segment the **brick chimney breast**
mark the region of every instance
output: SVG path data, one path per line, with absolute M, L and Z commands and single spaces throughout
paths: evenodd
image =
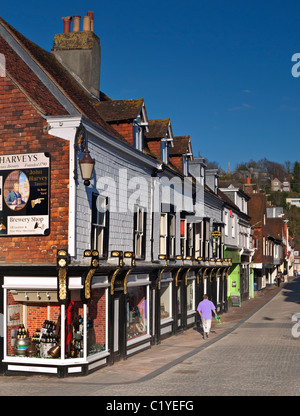
M 100 77 L 101 55 L 101 51 L 100 40 L 94 32 L 90 31 L 73 31 L 69 33 L 55 34 L 52 52 L 55 56 L 64 66 L 68 68 L 75 77 L 86 89 L 99 98 L 100 92 Z M 73 18 L 73 26 L 74 22 L 75 15 Z

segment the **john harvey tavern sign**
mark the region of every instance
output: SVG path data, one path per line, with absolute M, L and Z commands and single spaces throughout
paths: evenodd
M 50 155 L 47 153 L 28 153 L 26 154 L 0 155 L 0 236 L 45 235 L 49 235 L 49 207 Z

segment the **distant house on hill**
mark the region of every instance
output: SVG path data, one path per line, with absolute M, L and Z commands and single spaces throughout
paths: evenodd
M 271 189 L 272 191 L 289 192 L 290 190 L 290 181 L 287 179 L 285 179 L 281 182 L 276 176 L 275 178 L 271 180 Z

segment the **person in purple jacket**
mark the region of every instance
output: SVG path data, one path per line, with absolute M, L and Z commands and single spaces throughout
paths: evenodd
M 211 327 L 212 315 L 212 311 L 214 314 L 216 318 L 217 316 L 216 310 L 214 303 L 209 300 L 207 295 L 205 294 L 202 301 L 198 304 L 197 310 L 199 314 L 202 321 L 203 331 L 203 337 L 204 339 L 208 338 L 208 335 L 210 331 Z

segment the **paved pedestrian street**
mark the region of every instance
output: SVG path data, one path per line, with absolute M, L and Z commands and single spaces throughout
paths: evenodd
M 255 298 L 244 303 L 246 309 L 237 308 L 222 316 L 222 324 L 213 326 L 209 340 L 203 340 L 200 330 L 191 329 L 180 335 L 168 339 L 158 345 L 127 360 L 97 371 L 85 377 L 60 379 L 46 376 L 0 376 L 0 396 L 18 395 L 27 396 L 33 395 L 40 396 L 106 396 L 105 401 L 122 396 L 160 396 L 183 397 L 190 396 L 300 396 L 300 362 L 299 358 L 300 344 L 300 327 L 298 335 L 298 322 L 291 320 L 295 314 L 300 313 L 300 279 L 296 278 L 278 289 L 274 287 L 260 298 Z M 247 311 L 247 315 L 242 318 L 242 310 Z M 262 304 L 256 308 L 257 302 Z M 251 307 L 253 311 L 249 314 Z

